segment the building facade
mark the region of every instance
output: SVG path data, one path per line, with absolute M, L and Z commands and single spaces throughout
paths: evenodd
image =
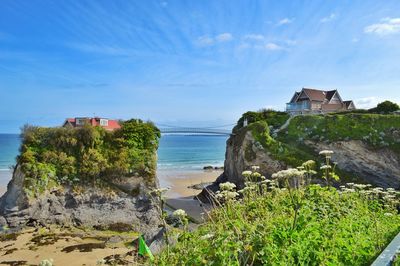
M 105 129 L 110 131 L 121 128 L 120 123 L 116 120 L 109 119 L 105 118 L 96 117 L 90 118 L 92 117 L 77 117 L 75 118 L 67 118 L 64 123 L 62 127 L 81 127 L 85 125 L 99 126 Z
M 295 92 L 295 93 L 289 103 L 286 104 L 286 112 L 293 114 L 322 113 L 336 112 L 352 110 L 357 109 L 352 101 L 343 101 L 338 91 L 336 90 L 327 90 L 329 91 L 306 88 L 304 88 L 299 92 Z

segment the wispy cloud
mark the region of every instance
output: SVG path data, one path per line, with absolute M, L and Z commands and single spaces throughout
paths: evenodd
M 201 36 L 197 38 L 197 44 L 201 46 L 209 46 L 213 45 L 217 43 L 228 42 L 233 40 L 233 36 L 231 33 L 225 32 L 227 33 L 222 33 L 215 36 L 216 37 L 211 37 L 207 35 Z
M 265 39 L 265 37 L 263 35 L 259 34 L 248 34 L 243 37 L 244 40 L 248 40 L 261 41 Z
M 337 18 L 337 14 L 333 13 L 329 14 L 331 15 L 325 17 L 320 20 L 321 23 L 325 23 L 330 22 Z
M 267 43 L 265 46 L 265 49 L 275 51 L 279 50 L 283 50 L 285 48 L 275 43 L 269 42 L 271 43 Z
M 355 104 L 357 108 L 366 109 L 372 108 L 376 106 L 379 102 L 379 99 L 377 97 L 373 96 L 372 97 L 368 97 L 362 98 L 355 100 Z
M 201 46 L 206 46 L 213 45 L 214 43 L 214 39 L 208 36 L 201 36 L 197 38 L 197 44 L 199 44 Z
M 279 20 L 277 24 L 279 26 L 288 24 L 292 23 L 294 19 L 286 18 L 282 18 L 284 19 Z
M 400 18 L 385 18 L 381 20 L 381 23 L 378 23 L 367 26 L 364 28 L 364 32 L 367 33 L 375 34 L 380 35 L 386 35 L 398 33 L 400 32 Z
M 223 33 L 221 34 L 220 34 L 215 37 L 216 41 L 221 42 L 225 42 L 233 40 L 233 37 L 231 33 Z

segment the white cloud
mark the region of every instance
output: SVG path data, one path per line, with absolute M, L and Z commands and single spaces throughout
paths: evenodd
M 326 23 L 331 21 L 335 19 L 336 19 L 337 15 L 335 13 L 331 13 L 329 16 L 325 17 L 320 20 L 321 23 Z
M 399 33 L 400 31 L 400 18 L 383 18 L 380 23 L 373 24 L 365 27 L 364 30 L 365 33 L 370 33 L 380 35 L 385 35 Z
M 197 43 L 202 46 L 209 46 L 214 44 L 214 39 L 208 36 L 202 36 L 197 39 Z
M 265 46 L 265 49 L 270 50 L 280 50 L 284 49 L 283 47 L 271 42 L 269 44 L 268 42 Z
M 234 39 L 231 33 L 222 33 L 215 36 L 216 37 L 211 37 L 207 35 L 201 36 L 197 38 L 197 44 L 201 46 L 210 46 L 216 44 L 217 42 L 221 43 L 222 42 L 228 42 Z
M 225 42 L 233 40 L 233 37 L 231 33 L 223 33 L 218 35 L 214 38 L 219 42 Z
M 259 34 L 248 34 L 243 37 L 245 40 L 249 40 L 260 41 L 264 40 L 265 38 L 263 35 Z
M 293 19 L 287 18 L 283 18 L 285 19 L 281 19 L 280 22 L 279 20 L 277 24 L 278 26 L 292 23 L 293 21 Z
M 376 107 L 379 102 L 379 100 L 377 97 L 371 96 L 373 97 L 368 97 L 362 98 L 355 100 L 355 104 L 357 108 L 364 109 L 369 109 L 375 107 Z

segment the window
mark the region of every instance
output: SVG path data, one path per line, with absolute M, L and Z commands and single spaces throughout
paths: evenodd
M 100 119 L 100 125 L 103 126 L 108 126 L 108 120 L 106 119 Z
M 76 118 L 76 125 L 81 126 L 83 126 L 85 124 L 86 120 L 85 118 Z

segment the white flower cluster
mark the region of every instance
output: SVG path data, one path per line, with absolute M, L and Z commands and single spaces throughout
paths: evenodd
M 53 264 L 53 259 L 46 259 L 42 260 L 39 264 L 39 266 L 52 266 Z
M 222 192 L 217 192 L 216 196 L 219 200 L 220 199 L 227 201 L 235 199 L 240 195 L 237 192 L 233 191 L 220 191 Z
M 220 190 L 223 191 L 230 191 L 236 188 L 236 185 L 234 183 L 228 182 L 223 183 L 219 184 Z
M 272 178 L 277 179 L 287 179 L 295 177 L 303 177 L 304 175 L 304 171 L 300 171 L 300 170 L 293 168 L 289 168 L 291 169 L 283 170 L 282 170 L 278 172 L 273 174 L 272 177 Z
M 175 217 L 180 218 L 185 218 L 187 216 L 186 212 L 182 209 L 178 209 L 176 210 L 171 214 Z
M 319 155 L 330 156 L 334 153 L 333 151 L 329 150 L 323 150 L 319 152 Z
M 243 171 L 242 174 L 245 178 L 249 178 L 252 174 L 252 171 Z
M 159 188 L 157 189 L 153 189 L 151 192 L 151 194 L 154 194 L 160 196 L 164 193 L 170 189 L 168 188 Z

